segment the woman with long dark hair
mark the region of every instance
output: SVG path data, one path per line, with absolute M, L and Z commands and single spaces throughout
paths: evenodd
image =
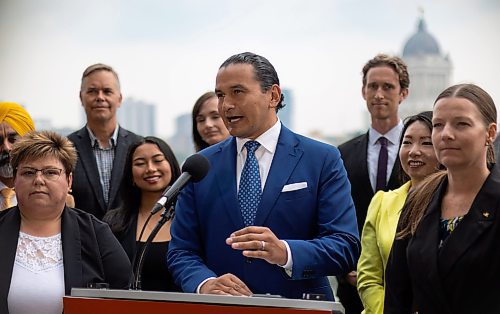
M 148 136 L 141 141 L 130 147 L 127 157 L 121 190 L 122 206 L 110 211 L 105 215 L 104 220 L 108 222 L 113 232 L 124 248 L 131 262 L 134 263 L 135 257 L 138 253 L 158 221 L 162 212 L 160 211 L 153 215 L 144 229 L 144 233 L 139 240 L 140 233 L 153 207 L 160 198 L 163 191 L 179 177 L 181 172 L 179 165 L 169 145 L 159 138 Z M 144 263 L 142 274 L 142 289 L 157 291 L 178 291 L 168 271 L 166 263 L 166 255 L 170 238 L 170 220 L 160 230 L 149 247 Z
M 401 171 L 403 185 L 395 190 L 376 192 L 369 206 L 361 238 L 362 249 L 357 268 L 358 275 L 357 288 L 364 307 L 364 314 L 382 314 L 384 301 L 385 269 L 395 234 L 399 216 L 409 193 L 418 187 L 427 176 L 438 171 L 439 165 L 434 150 L 431 138 L 432 126 L 432 111 L 427 111 L 411 116 L 405 119 L 400 141 L 399 156 Z

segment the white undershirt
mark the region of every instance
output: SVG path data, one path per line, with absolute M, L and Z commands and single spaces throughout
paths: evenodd
M 10 314 L 34 313 L 41 314 L 60 314 L 63 310 L 63 297 L 65 293 L 63 257 L 62 250 L 61 233 L 50 237 L 36 237 L 20 232 L 9 292 L 7 301 Z
M 390 179 L 395 163 L 398 154 L 400 143 L 399 144 L 401 133 L 403 128 L 403 124 L 401 119 L 398 124 L 386 133 L 385 134 L 381 134 L 371 127 L 370 126 L 369 133 L 369 140 L 367 154 L 367 163 L 369 174 L 370 183 L 374 192 L 376 188 L 376 182 L 378 163 L 378 158 L 380 151 L 381 146 L 378 141 L 381 136 L 387 137 L 388 142 L 387 147 L 388 151 L 388 155 L 387 174 L 386 178 L 388 183 Z
M 281 129 L 281 124 L 279 120 L 271 128 L 254 140 L 260 143 L 260 145 L 255 152 L 255 156 L 258 162 L 261 181 L 261 190 L 263 191 L 271 166 L 273 160 Z M 237 153 L 238 151 L 236 169 L 237 190 L 239 191 L 239 186 L 241 175 L 245 161 L 246 163 L 247 151 L 243 144 L 251 140 L 247 138 L 237 138 L 236 139 Z

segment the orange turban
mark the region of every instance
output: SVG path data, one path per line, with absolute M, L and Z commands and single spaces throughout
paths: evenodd
M 0 102 L 0 123 L 5 122 L 9 125 L 21 136 L 22 136 L 26 133 L 35 129 L 34 123 L 31 117 L 28 113 L 23 107 L 16 103 L 8 102 Z

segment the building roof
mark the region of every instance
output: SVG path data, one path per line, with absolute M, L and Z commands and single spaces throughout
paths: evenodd
M 418 26 L 417 32 L 409 38 L 404 47 L 403 52 L 403 58 L 408 57 L 422 55 L 441 55 L 439 45 L 436 39 L 427 31 L 427 27 L 425 22 L 423 18 L 420 18 Z

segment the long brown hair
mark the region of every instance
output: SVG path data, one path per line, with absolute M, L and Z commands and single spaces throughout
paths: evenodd
M 196 101 L 193 107 L 192 114 L 192 132 L 193 140 L 196 152 L 201 150 L 210 146 L 208 143 L 203 140 L 197 128 L 197 123 L 196 119 L 200 111 L 203 104 L 208 100 L 212 98 L 217 98 L 215 92 L 209 91 L 200 96 Z

